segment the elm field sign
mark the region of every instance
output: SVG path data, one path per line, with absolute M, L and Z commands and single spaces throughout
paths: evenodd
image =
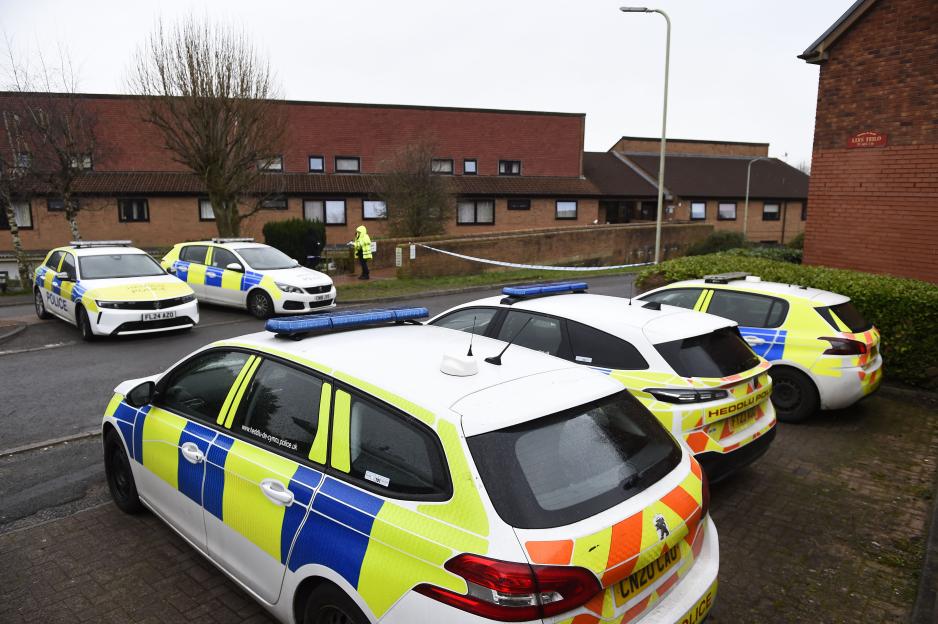
M 887 135 L 874 131 L 865 131 L 852 136 L 848 141 L 847 148 L 868 148 L 885 147 L 887 144 Z

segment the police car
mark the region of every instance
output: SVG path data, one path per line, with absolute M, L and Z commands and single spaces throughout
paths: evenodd
M 587 294 L 585 281 L 510 287 L 503 288 L 503 296 L 473 301 L 448 310 L 430 321 L 434 325 L 472 332 L 515 343 L 597 369 L 620 382 L 678 438 L 685 441 L 714 482 L 764 455 L 775 436 L 776 417 L 770 399 L 773 384 L 768 374 L 769 363 L 747 347 L 733 321 L 655 303 L 645 304 L 622 298 Z
M 156 261 L 143 251 L 129 246 L 131 241 L 73 241 L 70 245 L 51 250 L 34 273 L 34 301 L 36 314 L 41 319 L 58 317 L 78 326 L 84 340 L 92 340 L 95 336 L 138 334 L 192 328 L 199 320 L 197 303 L 192 289 L 165 272 Z
M 499 341 L 413 322 L 428 315 L 423 307 L 270 319 L 265 332 L 213 343 L 155 376 L 119 384 L 103 416 L 106 475 L 116 505 L 129 513 L 148 507 L 283 622 L 362 624 L 432 622 L 463 624 L 497 621 L 569 623 L 702 621 L 714 603 L 719 555 L 717 533 L 709 516 L 709 492 L 701 467 L 620 384 L 593 370 Z
M 882 358 L 879 352 L 880 335 L 877 329 L 860 314 L 848 297 L 827 291 L 791 284 L 766 282 L 745 272 L 707 276 L 703 279 L 677 282 L 642 295 L 640 299 L 700 310 L 736 321 L 744 338 L 758 354 L 772 361 L 773 399 L 780 421 L 800 423 L 819 409 L 840 409 L 848 407 L 877 389 L 882 381 Z
M 324 274 L 301 266 L 276 248 L 254 242 L 253 238 L 216 238 L 209 241 L 176 244 L 163 258 L 161 264 L 168 271 L 173 273 L 193 289 L 200 301 L 245 308 L 257 318 L 265 319 L 275 314 L 290 314 L 307 313 L 335 307 L 336 292 L 331 278 Z

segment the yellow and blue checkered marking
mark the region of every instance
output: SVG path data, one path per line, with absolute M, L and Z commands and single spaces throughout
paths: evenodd
M 782 329 L 762 328 L 746 327 L 740 326 L 739 331 L 743 337 L 751 336 L 765 340 L 762 344 L 751 345 L 751 347 L 756 354 L 770 361 L 774 361 L 782 359 L 788 332 Z
M 238 274 L 234 282 L 226 278 L 225 270 L 217 267 L 194 264 L 187 261 L 176 260 L 173 264 L 174 275 L 185 283 L 192 283 L 229 289 L 236 289 L 242 291 L 248 291 L 261 283 L 264 275 L 247 269 L 243 274 Z

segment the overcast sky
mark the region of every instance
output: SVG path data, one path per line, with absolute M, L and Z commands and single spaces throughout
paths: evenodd
M 58 41 L 67 47 L 80 74 L 80 89 L 87 92 L 124 92 L 130 57 L 160 16 L 170 21 L 189 15 L 213 18 L 243 27 L 269 59 L 287 99 L 542 110 L 586 113 L 586 149 L 607 150 L 620 135 L 660 136 L 665 25 L 661 15 L 621 13 L 615 0 L 475 0 L 456 3 L 443 0 L 345 0 L 341 2 L 279 0 L 150 0 L 146 2 L 99 0 L 0 0 L 0 26 L 20 56 L 40 49 L 54 57 Z M 849 0 L 663 0 L 651 6 L 667 10 L 673 22 L 668 137 L 771 142 L 770 153 L 796 165 L 811 158 L 818 69 L 795 58 L 853 3 Z

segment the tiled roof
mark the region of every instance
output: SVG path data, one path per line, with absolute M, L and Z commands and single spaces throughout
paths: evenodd
M 746 188 L 747 166 L 751 159 L 746 157 L 699 156 L 666 155 L 665 189 L 683 198 L 744 198 Z M 807 199 L 809 176 L 780 160 L 772 158 L 754 162 L 751 169 L 750 197 L 764 199 Z M 623 155 L 656 180 L 659 160 L 658 155 L 627 153 Z
M 627 164 L 614 154 L 610 152 L 584 152 L 584 175 L 595 186 L 601 194 L 611 196 L 650 197 L 657 196 L 657 187 L 637 173 Z

